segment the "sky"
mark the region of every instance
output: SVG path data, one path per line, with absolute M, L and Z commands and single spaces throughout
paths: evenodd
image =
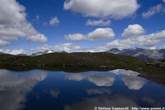
M 14 54 L 18 54 L 49 50 L 57 51 L 61 51 L 72 52 L 79 51 L 100 52 L 109 50 L 113 48 L 125 49 L 126 48 L 136 48 L 159 49 L 165 49 L 165 0 L 0 0 L 0 52 L 2 52 Z

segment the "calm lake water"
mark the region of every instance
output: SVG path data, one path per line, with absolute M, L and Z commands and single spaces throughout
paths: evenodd
M 132 71 L 117 69 L 119 70 L 115 70 L 107 72 L 94 72 L 96 71 L 77 73 L 56 72 L 35 70 L 26 72 L 14 72 L 6 70 L 0 70 L 0 110 L 94 110 L 95 106 L 107 107 L 114 106 L 128 106 L 133 107 L 131 106 L 156 107 L 161 107 L 165 106 L 165 86 L 148 80 L 141 77 L 139 77 L 139 73 Z

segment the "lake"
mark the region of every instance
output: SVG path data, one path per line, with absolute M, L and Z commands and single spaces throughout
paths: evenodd
M 0 110 L 95 110 L 94 107 L 156 107 L 165 107 L 165 85 L 159 84 L 155 82 L 146 79 L 139 76 L 140 73 L 129 70 L 116 69 L 118 70 L 114 70 L 105 72 L 99 72 L 95 71 L 75 73 L 69 73 L 65 72 L 36 70 L 23 72 L 17 72 L 5 70 L 0 70 Z

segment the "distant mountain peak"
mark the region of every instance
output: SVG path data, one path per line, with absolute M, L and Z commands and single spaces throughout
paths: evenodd
M 120 50 L 116 48 L 112 48 L 114 49 L 110 49 L 108 52 L 115 54 L 126 55 L 135 57 L 142 60 L 161 60 L 165 59 L 165 49 L 159 49 L 161 50 L 153 49 L 154 50 L 148 49 L 137 48 L 133 49 L 132 48 L 130 49 L 126 49 Z

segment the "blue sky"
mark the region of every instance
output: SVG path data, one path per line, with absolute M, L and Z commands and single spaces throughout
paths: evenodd
M 77 50 L 96 51 L 94 50 L 102 51 L 107 50 L 111 48 L 129 48 L 133 47 L 154 48 L 165 48 L 165 41 L 164 43 L 165 35 L 165 1 L 161 0 L 91 0 L 92 2 L 88 0 L 41 0 L 0 0 L 0 4 L 3 5 L 0 9 L 0 26 L 2 25 L 2 28 L 0 28 L 0 49 L 5 50 L 20 49 L 18 50 L 30 49 L 34 50 L 42 47 L 45 49 L 52 49 L 61 50 L 61 48 L 71 51 L 76 49 Z M 4 30 L 9 33 L 4 34 Z M 9 22 L 13 21 L 9 26 Z M 23 27 L 28 27 L 25 29 L 21 28 Z M 13 33 L 9 35 L 10 31 Z M 15 7 L 12 9 L 9 7 Z M 8 19 L 9 16 L 12 19 Z M 6 16 L 7 19 L 5 19 L 5 14 Z M 12 17 L 12 12 L 14 14 Z M 31 25 L 29 27 L 26 25 Z M 15 24 L 19 24 L 18 26 Z

